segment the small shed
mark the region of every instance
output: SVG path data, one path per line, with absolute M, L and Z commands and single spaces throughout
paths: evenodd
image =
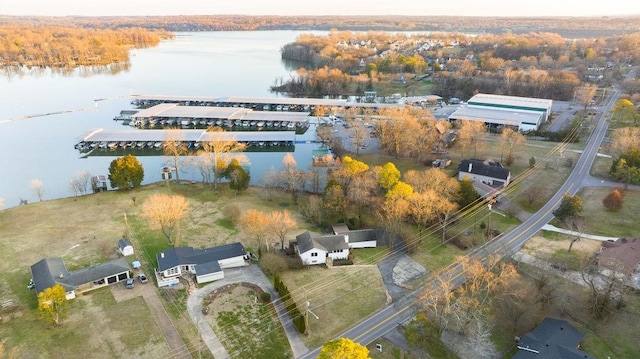
M 124 256 L 129 256 L 134 254 L 134 250 L 131 244 L 127 239 L 121 238 L 118 242 L 118 252 Z
M 107 177 L 104 175 L 96 175 L 91 178 L 91 183 L 94 194 L 95 193 L 106 191 L 107 191 Z

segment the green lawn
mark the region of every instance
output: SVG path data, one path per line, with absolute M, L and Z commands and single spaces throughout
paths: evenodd
M 209 305 L 211 313 L 207 315 L 209 320 L 228 353 L 234 358 L 254 358 L 258 359 L 291 358 L 292 354 L 287 338 L 271 303 L 254 302 L 256 293 L 251 289 L 237 285 L 230 291 L 219 294 Z
M 611 192 L 612 188 L 588 188 L 580 191 L 578 194 L 582 199 L 585 210 L 582 215 L 585 217 L 584 225 L 585 229 L 584 232 L 597 235 L 616 237 L 620 236 L 631 237 L 638 237 L 638 213 L 640 213 L 640 192 L 634 191 L 626 191 L 623 200 L 623 208 L 617 212 L 613 212 L 606 210 L 602 204 L 602 200 Z
M 146 358 L 156 357 L 169 351 L 161 332 L 154 322 L 142 297 L 134 298 L 120 303 L 116 303 L 108 287 L 88 293 L 81 298 L 69 302 L 68 317 L 60 327 L 52 328 L 39 319 L 35 310 L 36 303 L 35 299 L 29 301 L 29 308 L 22 308 L 3 324 L 2 334 L 5 345 L 16 352 L 20 358 L 39 357 L 46 358 L 51 357 L 51 348 L 55 348 L 55 356 L 67 358 L 86 358 L 89 352 L 93 358 L 135 357 Z

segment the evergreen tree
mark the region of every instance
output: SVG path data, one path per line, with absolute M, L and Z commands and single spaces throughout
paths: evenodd
M 110 181 L 111 187 L 115 188 L 126 189 L 138 187 L 140 186 L 144 178 L 144 170 L 142 165 L 135 156 L 128 154 L 123 157 L 113 160 L 110 164 L 108 177 Z
M 224 177 L 228 180 L 230 184 L 230 188 L 236 191 L 236 194 L 247 189 L 249 185 L 250 180 L 250 176 L 240 164 L 238 160 L 234 158 L 231 162 L 226 169 L 224 173 Z
M 570 219 L 578 217 L 583 212 L 584 208 L 582 200 L 578 195 L 572 196 L 566 192 L 561 201 L 559 207 L 552 213 L 559 221 L 565 222 Z
M 473 186 L 473 181 L 466 175 L 460 182 L 460 196 L 458 201 L 459 207 L 463 208 L 473 203 L 481 197 L 477 192 Z

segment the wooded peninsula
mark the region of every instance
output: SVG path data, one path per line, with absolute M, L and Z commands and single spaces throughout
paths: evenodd
M 129 59 L 129 49 L 134 48 L 143 48 L 157 45 L 162 39 L 174 36 L 166 31 L 138 28 L 100 29 L 52 25 L 38 26 L 14 25 L 2 25 L 0 29 L 0 67 L 66 67 L 107 65 L 114 63 L 127 63 Z

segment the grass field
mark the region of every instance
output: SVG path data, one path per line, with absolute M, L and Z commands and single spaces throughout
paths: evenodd
M 300 310 L 304 308 L 305 298 L 310 304 L 310 308 L 320 319 L 319 321 L 310 315 L 309 322 L 310 337 L 303 337 L 308 347 L 313 348 L 320 346 L 338 333 L 342 332 L 363 318 L 371 314 L 385 304 L 386 298 L 381 276 L 377 266 L 373 265 L 365 266 L 346 266 L 334 267 L 330 269 L 316 266 L 294 271 L 288 271 L 281 274 L 282 279 L 289 289 Z
M 287 338 L 278 319 L 272 304 L 255 301 L 256 292 L 249 288 L 237 285 L 229 291 L 221 293 L 206 306 L 210 309 L 207 319 L 232 358 L 251 358 L 260 359 L 283 358 L 291 358 L 292 354 Z

